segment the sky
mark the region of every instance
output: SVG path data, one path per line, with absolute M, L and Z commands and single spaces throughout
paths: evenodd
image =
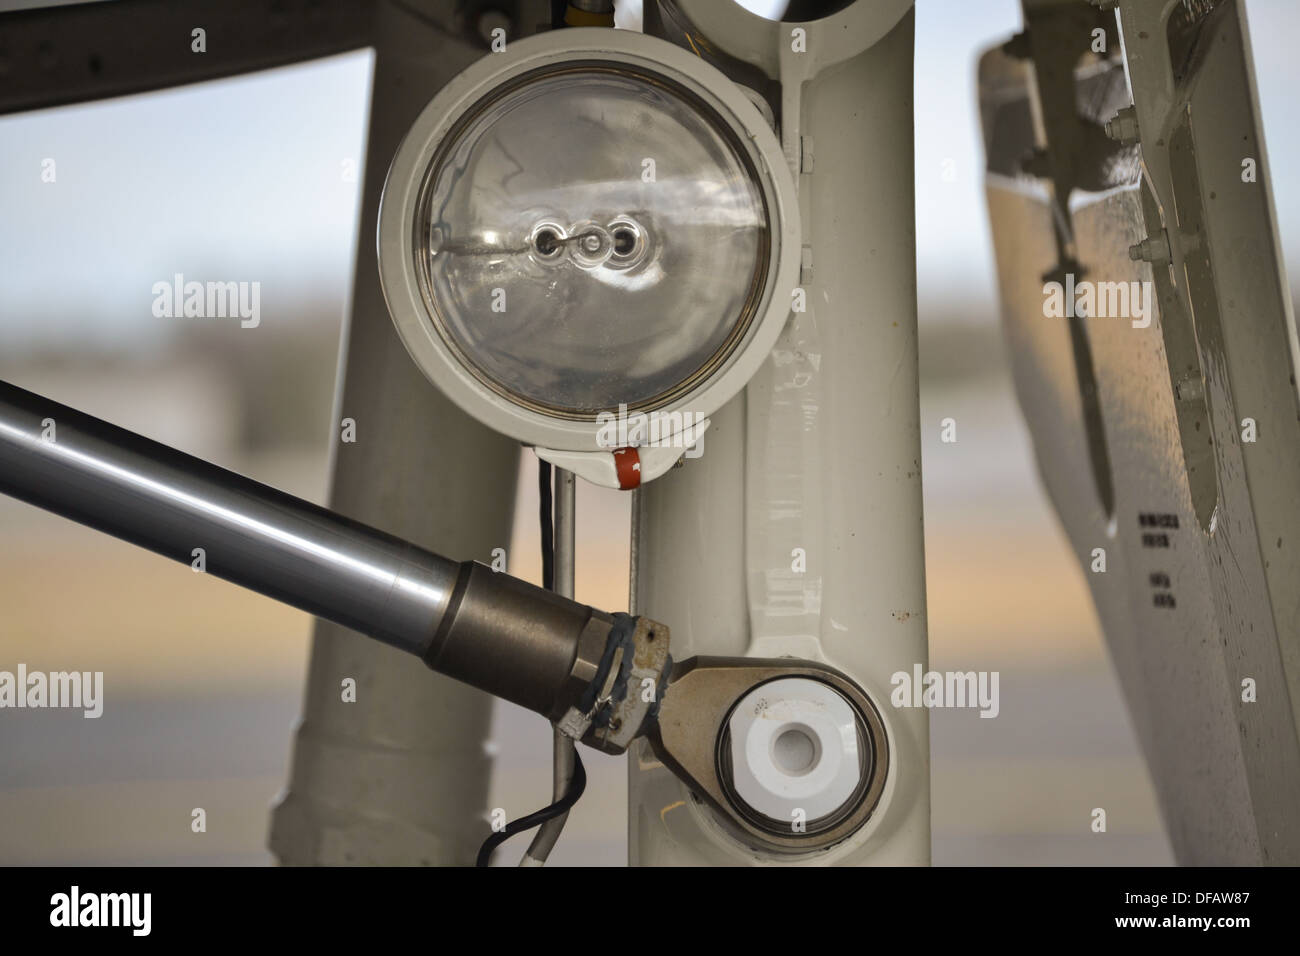
M 261 280 L 264 311 L 294 300 L 346 297 L 353 254 L 372 55 L 366 51 L 163 92 L 0 117 L 0 262 L 0 345 L 52 346 L 70 337 L 102 348 L 135 348 L 150 323 L 151 286 L 188 269 L 206 279 Z M 916 165 L 918 280 L 923 315 L 927 303 L 966 300 L 991 315 L 996 292 L 982 182 L 983 157 L 978 125 L 975 71 L 978 52 L 1009 37 L 1020 25 L 1018 0 L 918 0 L 916 51 Z M 1291 39 L 1300 33 L 1300 4 L 1292 0 L 1247 0 L 1281 233 L 1293 274 L 1300 274 L 1300 177 L 1289 174 L 1300 146 L 1295 88 L 1300 77 Z M 47 159 L 54 159 L 55 184 L 41 182 Z
M 360 51 L 299 65 L 159 92 L 14 115 L 0 119 L 0 225 L 0 342 L 36 344 L 68 334 L 112 348 L 115 341 L 132 342 L 143 329 L 159 327 L 151 314 L 153 284 L 180 274 L 203 280 L 261 281 L 263 313 L 284 302 L 340 299 L 350 287 L 372 54 Z M 55 183 L 41 181 L 46 159 L 54 159 Z

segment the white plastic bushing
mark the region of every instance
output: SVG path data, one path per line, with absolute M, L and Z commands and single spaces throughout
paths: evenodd
M 853 796 L 861 781 L 858 721 L 855 710 L 844 697 L 828 685 L 805 678 L 783 678 L 760 685 L 739 702 L 729 720 L 733 781 L 736 794 L 756 811 L 781 824 L 814 820 L 840 810 Z

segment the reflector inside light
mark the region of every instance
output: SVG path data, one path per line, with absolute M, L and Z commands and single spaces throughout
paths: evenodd
M 771 234 L 768 210 L 750 160 L 729 126 L 693 95 L 664 78 L 619 65 L 572 63 L 518 78 L 487 96 L 448 133 L 430 165 L 417 200 L 413 248 L 422 296 L 439 336 L 480 381 L 512 401 L 560 417 L 589 418 L 600 410 L 657 408 L 671 401 L 723 364 L 753 321 L 769 269 Z
M 417 118 L 389 168 L 379 212 L 378 246 L 383 293 L 401 340 L 426 377 L 477 421 L 534 447 L 598 483 L 615 483 L 604 412 L 646 418 L 659 437 L 629 437 L 623 444 L 643 446 L 641 475 L 659 475 L 763 365 L 785 324 L 800 273 L 800 213 L 788 159 L 755 92 L 743 89 L 693 53 L 655 37 L 609 28 L 570 28 L 511 42 L 506 52 L 485 56 L 447 84 Z M 582 471 L 588 453 L 599 458 L 599 477 Z

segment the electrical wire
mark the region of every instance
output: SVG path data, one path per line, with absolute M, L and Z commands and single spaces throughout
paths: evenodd
M 557 466 L 553 471 L 554 574 L 553 591 L 563 597 L 574 599 L 575 589 L 576 480 L 573 473 Z M 567 792 L 572 776 L 576 749 L 574 740 L 557 729 L 553 728 L 552 799 L 558 801 Z M 543 867 L 564 830 L 568 817 L 566 813 L 549 819 L 539 827 L 519 863 L 521 867 Z
M 542 866 L 558 838 L 568 812 L 585 791 L 586 775 L 572 740 L 556 730 L 554 734 L 554 754 L 555 802 L 540 810 L 507 824 L 502 830 L 492 833 L 481 846 L 476 863 L 477 867 L 487 867 L 494 849 L 512 836 L 536 827 L 542 828 L 520 862 L 520 866 Z M 573 597 L 573 475 L 561 469 L 554 470 L 560 481 L 563 509 L 557 509 L 552 478 L 552 465 L 539 459 L 538 481 L 543 583 L 547 590 L 556 591 L 556 549 L 557 519 L 564 518 L 564 558 L 567 562 L 562 589 L 567 597 Z
M 583 794 L 586 784 L 585 770 L 579 757 L 575 752 L 573 770 L 568 789 L 564 797 L 549 806 L 510 823 L 500 831 L 492 833 L 484 842 L 479 850 L 476 863 L 476 867 L 487 867 L 494 850 L 507 839 L 538 826 L 555 817 L 568 812 Z
M 577 757 L 575 741 L 556 728 L 553 732 L 552 753 L 553 800 L 559 801 L 566 794 L 571 783 Z M 534 836 L 518 865 L 522 867 L 543 867 L 560 837 L 567 822 L 567 811 L 544 822 L 538 827 Z
M 554 591 L 554 575 L 555 553 L 553 499 L 552 486 L 552 467 L 550 463 L 539 459 L 539 510 L 541 533 L 542 579 L 543 588 Z

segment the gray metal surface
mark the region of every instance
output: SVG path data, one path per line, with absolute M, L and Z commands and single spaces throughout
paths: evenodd
M 155 90 L 285 65 L 371 45 L 374 16 L 372 5 L 343 0 L 314 0 L 307 11 L 258 0 L 116 0 L 43 6 L 33 1 L 28 9 L 0 12 L 0 114 Z M 196 50 L 195 29 L 203 29 L 203 51 Z
M 406 542 L 7 383 L 0 383 L 0 491 L 322 617 L 358 630 L 406 652 L 423 656 L 448 605 L 458 570 L 457 564 Z
M 1061 115 L 1060 103 L 1033 102 L 1047 88 L 1031 63 L 994 50 L 981 61 L 981 95 L 989 165 L 988 198 L 1014 376 L 1044 481 L 1086 573 L 1178 861 L 1187 865 L 1300 862 L 1300 746 L 1294 712 L 1300 625 L 1298 578 L 1300 443 L 1294 370 L 1295 328 L 1282 276 L 1242 4 L 1233 2 L 1182 4 L 1126 0 L 1120 6 L 1129 84 L 1122 60 L 1040 50 L 1054 63 L 1078 64 L 1062 88 L 1072 121 L 1099 129 L 1134 93 L 1141 149 L 1115 145 L 1094 154 L 1097 176 L 1050 177 L 1071 194 L 1054 194 L 1036 177 L 1018 175 L 1004 160 L 1036 147 L 1048 161 L 1037 173 L 1060 169 L 1053 126 L 1031 122 L 1034 116 Z M 1069 322 L 1044 313 L 1044 282 L 1067 270 L 1093 282 L 1147 282 L 1149 326 L 1128 316 L 1088 315 Z M 1172 262 L 1134 262 L 1128 248 L 1163 232 L 1170 238 Z M 1095 376 L 1090 383 L 1080 374 L 1078 338 L 1083 335 Z M 1027 4 L 1030 33 L 1057 12 Z M 1256 182 L 1241 176 L 1246 156 L 1259 165 Z M 1254 441 L 1243 437 L 1246 418 L 1255 421 Z M 1105 457 L 1098 456 L 1097 428 L 1104 436 Z
M 431 668 L 557 721 L 575 704 L 594 677 L 608 640 L 612 622 L 611 616 L 476 562 L 464 565 L 452 601 L 452 606 L 433 639 L 426 661 Z

